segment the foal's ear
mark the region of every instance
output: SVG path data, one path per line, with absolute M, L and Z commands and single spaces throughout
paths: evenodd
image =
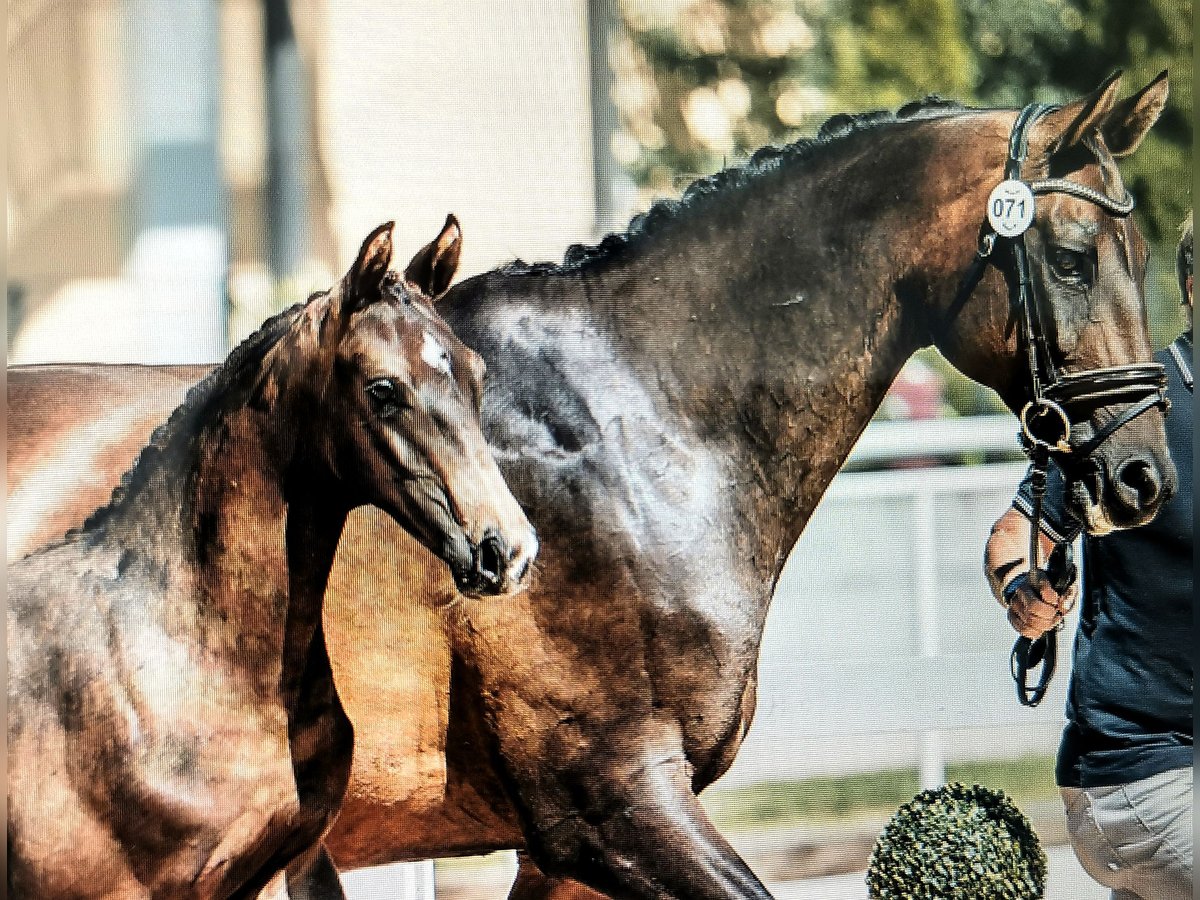
M 437 238 L 415 254 L 405 270 L 404 277 L 408 283 L 434 300 L 446 291 L 458 269 L 462 246 L 462 235 L 460 226 L 455 216 L 450 214 Z
M 374 229 L 364 242 L 354 262 L 344 280 L 345 293 L 344 298 L 350 309 L 362 308 L 380 299 L 384 281 L 389 271 L 393 251 L 392 234 L 394 223 L 389 221 Z
M 1112 74 L 1092 93 L 1047 115 L 1043 121 L 1044 133 L 1048 136 L 1047 154 L 1051 155 L 1065 151 L 1079 144 L 1089 135 L 1099 130 L 1116 105 L 1122 72 L 1118 70 Z
M 1102 123 L 1101 130 L 1107 147 L 1114 157 L 1122 158 L 1134 152 L 1150 129 L 1158 119 L 1165 107 L 1169 91 L 1168 72 L 1164 70 L 1142 90 L 1115 104 Z

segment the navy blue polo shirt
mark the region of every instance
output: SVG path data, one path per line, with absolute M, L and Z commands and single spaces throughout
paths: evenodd
M 1089 787 L 1125 784 L 1173 769 L 1193 765 L 1193 509 L 1192 498 L 1193 452 L 1192 345 L 1190 331 L 1155 357 L 1166 366 L 1171 409 L 1166 421 L 1167 442 L 1178 473 L 1178 489 L 1149 525 L 1083 540 L 1083 591 L 1066 711 L 1067 722 L 1057 758 L 1056 779 L 1060 786 Z M 1056 540 L 1070 540 L 1080 532 L 1080 523 L 1064 510 L 1062 474 L 1052 465 L 1044 504 L 1043 531 Z M 1028 476 L 1013 503 L 1028 516 L 1032 507 Z

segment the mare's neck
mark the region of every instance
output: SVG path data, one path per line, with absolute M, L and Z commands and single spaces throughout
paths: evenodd
M 966 121 L 943 120 L 892 124 L 853 135 L 814 151 L 808 159 L 792 159 L 692 208 L 640 238 L 621 256 L 574 273 L 584 286 L 581 315 L 607 320 L 606 332 L 621 345 L 643 384 L 664 392 L 664 411 L 678 411 L 707 445 L 720 445 L 729 455 L 742 552 L 760 581 L 773 579 L 823 493 L 909 355 L 930 342 L 938 311 L 947 308 L 973 251 L 986 195 L 1003 161 L 1003 127 L 997 122 L 996 171 L 960 156 L 957 172 L 933 159 L 963 145 L 980 121 L 973 115 Z

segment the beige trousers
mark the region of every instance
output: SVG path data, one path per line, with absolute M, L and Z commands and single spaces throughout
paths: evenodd
M 1189 768 L 1173 770 L 1125 785 L 1082 789 L 1061 788 L 1074 852 L 1091 878 L 1112 890 L 1112 900 L 1193 900 L 1193 770 Z

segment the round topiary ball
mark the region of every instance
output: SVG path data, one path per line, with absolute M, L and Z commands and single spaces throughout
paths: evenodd
M 898 809 L 887 824 L 875 843 L 866 877 L 869 896 L 874 900 L 1038 900 L 1044 896 L 1047 858 L 1027 818 L 1004 793 L 976 785 L 950 784 L 922 792 Z

